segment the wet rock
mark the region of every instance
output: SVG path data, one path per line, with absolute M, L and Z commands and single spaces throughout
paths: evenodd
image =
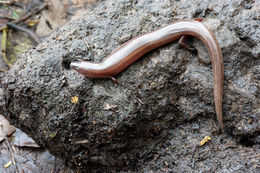
M 260 56 L 259 3 L 239 0 L 220 3 L 216 1 L 189 1 L 147 0 L 143 1 L 127 0 L 113 0 L 102 3 L 82 19 L 67 24 L 59 29 L 35 49 L 28 52 L 13 66 L 11 70 L 1 76 L 0 89 L 0 104 L 2 113 L 13 123 L 31 136 L 40 145 L 47 147 L 51 152 L 60 157 L 66 159 L 68 164 L 82 171 L 96 172 L 129 171 L 143 172 L 154 171 L 159 171 L 189 172 L 193 170 L 230 172 L 237 171 L 245 171 L 258 172 L 259 166 L 259 142 L 260 122 L 259 96 Z M 177 41 L 150 52 L 116 77 L 120 85 L 116 87 L 110 79 L 89 79 L 68 68 L 70 60 L 81 59 L 99 62 L 126 41 L 138 35 L 151 31 L 180 19 L 197 17 L 208 18 L 204 22 L 215 34 L 223 53 L 225 74 L 224 89 L 224 121 L 227 131 L 226 135 L 220 134 L 214 108 L 211 64 L 205 63 L 208 57 L 201 42 L 194 39 L 192 44 L 197 50 L 198 54 L 193 53 L 179 47 Z M 198 143 L 207 135 L 211 136 L 213 140 L 198 148 Z

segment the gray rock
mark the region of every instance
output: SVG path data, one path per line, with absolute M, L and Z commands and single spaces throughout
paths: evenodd
M 204 1 L 196 0 L 192 1 L 148 0 L 139 1 L 131 0 L 109 0 L 102 3 L 82 19 L 71 22 L 60 28 L 43 43 L 23 55 L 9 71 L 1 76 L 0 87 L 0 104 L 2 113 L 13 123 L 27 133 L 41 145 L 48 148 L 52 153 L 67 160 L 68 164 L 84 172 L 128 172 L 229 172 L 238 171 L 259 172 L 259 152 L 260 116 L 259 99 L 260 55 L 259 2 L 238 0 L 234 1 Z M 70 60 L 83 59 L 98 62 L 107 56 L 120 45 L 137 35 L 151 31 L 180 19 L 198 17 L 208 18 L 204 22 L 215 34 L 223 52 L 225 74 L 224 89 L 224 121 L 227 131 L 226 135 L 220 134 L 214 108 L 211 64 L 206 63 L 208 56 L 206 50 L 199 41 L 194 41 L 192 45 L 197 49 L 198 55 L 178 47 L 177 41 L 155 50 L 145 56 L 116 77 L 120 86 L 115 86 L 110 79 L 89 79 L 68 68 Z M 212 140 L 199 148 L 198 144 L 208 134 Z M 78 97 L 79 101 L 75 103 L 71 102 L 71 97 Z

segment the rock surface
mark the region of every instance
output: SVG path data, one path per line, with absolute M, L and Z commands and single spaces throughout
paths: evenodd
M 183 0 L 178 1 L 162 0 L 110 0 L 102 3 L 82 19 L 71 22 L 60 28 L 43 43 L 23 55 L 9 71 L 1 76 L 0 87 L 0 111 L 13 123 L 27 133 L 41 145 L 46 147 L 54 154 L 66 160 L 68 164 L 84 172 L 110 172 L 114 171 L 147 172 L 189 172 L 193 171 L 212 172 L 259 172 L 260 168 L 259 162 L 260 126 L 259 83 L 260 77 L 260 6 L 259 2 L 238 0 L 225 2 L 196 0 L 192 2 Z M 99 62 L 119 46 L 128 40 L 140 34 L 148 32 L 180 19 L 197 17 L 208 18 L 204 22 L 215 34 L 223 53 L 225 75 L 224 88 L 224 123 L 227 130 L 226 134 L 219 133 L 219 127 L 216 117 L 214 107 L 212 79 L 212 72 L 208 54 L 201 42 L 193 38 L 191 44 L 197 49 L 197 54 L 181 48 L 177 45 L 177 41 L 149 53 L 122 73 L 116 77 L 120 86 L 115 86 L 109 79 L 89 79 L 68 68 L 70 60 L 81 59 Z M 198 144 L 207 135 L 213 139 L 200 148 Z

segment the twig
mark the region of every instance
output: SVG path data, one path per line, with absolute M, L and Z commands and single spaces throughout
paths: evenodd
M 39 6 L 41 7 L 35 9 L 35 10 L 30 12 L 25 15 L 26 16 L 21 17 L 12 23 L 17 24 L 18 24 L 25 21 L 26 20 L 32 16 L 40 12 L 48 6 L 48 3 L 44 3 L 44 4 L 41 5 L 43 6 Z
M 33 169 L 29 166 L 23 163 L 20 164 L 27 168 L 33 171 Z
M 11 150 L 11 145 L 7 137 L 5 137 L 5 141 L 6 140 L 8 145 L 8 149 L 10 153 L 13 164 L 14 164 L 15 170 L 16 173 L 19 173 L 18 168 L 15 161 L 12 149 Z
M 27 33 L 27 35 L 28 33 L 30 37 L 38 44 L 41 42 L 39 38 L 37 37 L 35 33 L 30 30 L 26 29 L 27 28 L 22 27 L 10 22 L 8 22 L 7 25 L 8 27 L 14 29 L 22 31 Z
M 14 18 L 13 17 L 9 15 L 4 15 L 6 16 L 0 16 L 0 19 L 6 20 L 10 21 L 8 20 L 14 20 Z M 4 22 L 3 21 L 3 23 L 4 23 Z

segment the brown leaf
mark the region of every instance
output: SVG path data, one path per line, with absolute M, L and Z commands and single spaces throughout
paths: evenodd
M 15 139 L 14 137 L 14 142 L 13 142 L 15 146 L 20 147 L 26 147 L 39 148 L 39 147 L 32 138 L 31 138 L 26 134 L 20 130 L 18 129 L 17 128 L 15 135 L 14 133 Z
M 50 0 L 51 4 L 48 9 L 49 10 L 45 10 L 42 15 L 38 25 L 37 26 L 36 30 L 36 34 L 41 37 L 49 35 L 57 28 L 62 25 L 66 22 L 66 16 L 67 14 L 66 9 L 62 1 L 60 0 Z
M 6 136 L 10 136 L 11 135 L 15 132 L 16 128 L 14 126 L 10 125 L 9 121 L 6 119 L 5 118 L 3 115 L 0 115 L 0 142 L 4 140 Z

